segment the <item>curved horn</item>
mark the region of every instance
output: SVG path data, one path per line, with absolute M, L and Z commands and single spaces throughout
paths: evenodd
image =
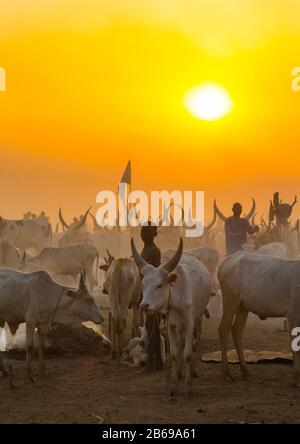
M 170 273 L 175 269 L 179 262 L 180 261 L 183 250 L 183 241 L 181 236 L 180 239 L 178 247 L 176 252 L 172 258 L 165 264 L 161 265 L 161 268 L 167 271 Z
M 94 226 L 98 226 L 97 221 L 94 215 L 90 213 L 89 212 L 89 216 L 93 219 L 94 225 Z
M 136 264 L 140 272 L 143 274 L 142 271 L 146 266 L 152 266 L 142 258 L 137 251 L 135 246 L 133 238 L 131 238 L 131 248 L 133 257 Z
M 75 231 L 81 228 L 85 223 L 88 215 L 92 207 L 89 207 L 89 208 L 84 215 L 82 220 L 74 229 Z
M 60 221 L 62 224 L 63 228 L 67 228 L 68 230 L 69 226 L 64 220 L 62 215 L 62 211 L 60 207 L 59 210 L 59 217 Z
M 255 212 L 256 207 L 256 203 L 253 197 L 252 199 L 252 207 L 248 214 L 244 217 L 249 220 L 250 220 L 254 214 Z
M 214 201 L 214 209 L 218 217 L 224 222 L 225 222 L 226 218 L 222 212 L 221 212 L 217 206 L 216 199 Z
M 262 226 L 264 226 L 264 227 L 268 232 L 268 227 L 262 215 Z
M 257 214 L 258 213 L 255 213 L 252 218 L 252 222 L 251 220 L 252 225 L 256 225 L 255 222 L 255 218 Z
M 215 224 L 217 219 L 217 213 L 215 207 L 214 208 L 214 213 L 212 221 L 206 226 L 204 228 L 206 232 L 207 232 L 211 230 Z

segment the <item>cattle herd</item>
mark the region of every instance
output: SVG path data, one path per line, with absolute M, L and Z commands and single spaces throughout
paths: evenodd
M 223 223 L 226 218 L 215 202 L 213 208 L 213 218 L 200 238 L 185 238 L 183 234 L 186 227 L 158 226 L 157 244 L 162 253 L 162 264 L 157 268 L 147 263 L 139 253 L 141 249 L 140 227 L 123 229 L 100 227 L 89 210 L 68 224 L 59 209 L 59 223 L 53 228 L 44 212 L 37 216 L 29 212 L 20 220 L 10 220 L 0 217 L 0 329 L 7 324 L 11 334 L 15 334 L 21 322 L 26 324 L 26 367 L 28 378 L 32 380 L 31 365 L 34 349 L 36 330 L 39 370 L 40 376 L 44 375 L 44 349 L 45 337 L 54 324 L 76 324 L 87 321 L 100 324 L 104 319 L 93 295 L 99 289 L 108 295 L 110 303 L 109 334 L 111 340 L 112 356 L 122 356 L 126 350 L 134 350 L 138 344 L 144 358 L 139 360 L 136 353 L 134 363 L 146 361 L 144 317 L 157 313 L 166 320 L 165 342 L 162 349 L 164 362 L 170 362 L 170 393 L 174 392 L 183 370 L 185 396 L 191 395 L 191 377 L 193 373 L 193 352 L 198 351 L 203 314 L 208 318 L 211 299 L 220 300 L 222 314 L 218 332 L 220 341 L 224 378 L 230 378 L 227 356 L 228 339 L 231 332 L 242 372 L 246 378 L 248 373 L 242 345 L 242 337 L 249 311 L 261 319 L 281 317 L 287 319 L 290 333 L 294 327 L 300 327 L 300 287 L 299 224 L 291 222 L 292 209 L 296 201 L 292 205 L 281 203 L 276 192 L 271 202 L 268 222 L 261 215 L 259 224 L 254 199 L 252 207 L 245 217 L 260 228 L 239 251 L 226 257 L 224 228 Z M 300 352 L 293 351 L 295 384 L 300 387 Z M 131 346 L 126 345 L 130 308 L 133 320 Z M 61 277 L 73 278 L 74 286 L 59 284 Z M 0 358 L 0 372 L 7 375 L 7 369 Z

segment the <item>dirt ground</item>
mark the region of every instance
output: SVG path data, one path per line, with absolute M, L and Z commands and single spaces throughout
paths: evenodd
M 49 378 L 40 381 L 37 376 L 34 384 L 26 381 L 24 369 L 26 364 L 23 359 L 11 359 L 15 388 L 10 390 L 7 378 L 0 378 L 0 423 L 98 423 L 102 421 L 107 423 L 300 423 L 300 390 L 293 387 L 292 364 L 250 364 L 252 379 L 246 381 L 242 379 L 238 365 L 230 365 L 236 380 L 232 383 L 223 383 L 220 363 L 200 363 L 201 377 L 193 381 L 193 395 L 191 399 L 184 399 L 182 385 L 177 396 L 173 399 L 167 399 L 165 395 L 165 377 L 163 372 L 149 372 L 144 368 L 133 369 L 112 360 L 107 356 L 80 355 L 67 357 L 49 357 L 46 362 Z M 261 321 L 252 317 L 247 326 L 244 339 L 245 349 L 289 350 L 289 335 L 283 331 L 283 320 Z M 209 319 L 204 322 L 202 341 L 202 352 L 210 352 L 219 349 L 217 330 L 218 321 Z M 34 362 L 35 373 L 37 363 Z

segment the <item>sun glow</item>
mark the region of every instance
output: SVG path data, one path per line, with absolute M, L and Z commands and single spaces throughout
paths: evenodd
M 233 106 L 233 103 L 228 92 L 222 87 L 213 83 L 207 83 L 192 89 L 185 95 L 184 102 L 185 106 L 191 114 L 200 119 L 205 120 L 216 120 L 222 118 L 230 112 Z

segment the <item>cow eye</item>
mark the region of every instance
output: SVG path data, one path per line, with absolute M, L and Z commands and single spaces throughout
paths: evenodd
M 163 286 L 163 284 L 159 284 L 158 286 L 157 284 L 157 288 L 162 288 Z

